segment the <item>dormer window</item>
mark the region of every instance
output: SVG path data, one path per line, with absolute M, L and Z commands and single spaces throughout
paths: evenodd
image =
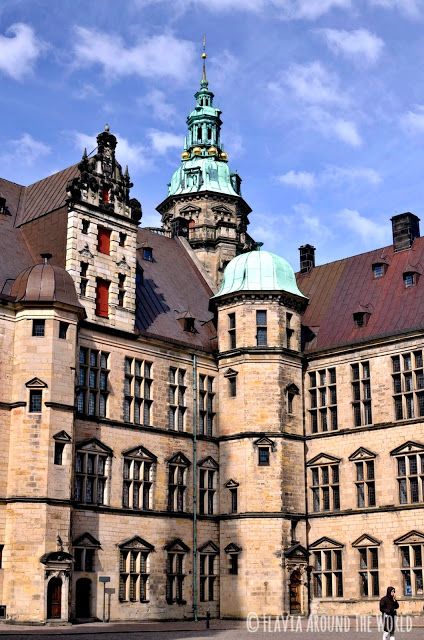
M 412 287 L 416 285 L 417 284 L 418 274 L 415 272 L 405 272 L 403 275 L 403 281 L 406 289 L 407 288 Z
M 373 271 L 373 276 L 375 280 L 384 276 L 387 268 L 387 264 L 382 262 L 380 263 L 374 263 L 372 267 Z
M 370 313 L 365 312 L 361 311 L 357 311 L 359 312 L 353 313 L 353 320 L 357 327 L 362 327 L 367 325 L 370 315 Z
M 144 247 L 143 250 L 143 258 L 144 260 L 152 262 L 153 260 L 153 251 L 151 247 Z
M 5 214 L 6 212 L 6 200 L 4 197 L 0 196 L 0 214 Z
M 184 318 L 184 331 L 187 332 L 195 333 L 195 318 L 188 316 Z

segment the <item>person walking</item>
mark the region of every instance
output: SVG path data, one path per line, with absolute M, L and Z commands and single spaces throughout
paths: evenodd
M 395 588 L 392 586 L 388 586 L 386 595 L 380 601 L 380 608 L 383 618 L 383 640 L 395 640 L 395 618 L 399 604 L 396 599 L 395 592 Z

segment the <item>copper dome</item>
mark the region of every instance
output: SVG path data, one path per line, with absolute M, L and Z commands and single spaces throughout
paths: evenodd
M 40 264 L 33 265 L 19 274 L 12 286 L 11 295 L 16 302 L 39 303 L 53 302 L 60 303 L 75 307 L 82 311 L 84 309 L 80 303 L 77 296 L 74 283 L 70 274 L 63 268 L 55 265 L 49 264 L 48 259 L 51 255 L 43 254 L 44 262 Z

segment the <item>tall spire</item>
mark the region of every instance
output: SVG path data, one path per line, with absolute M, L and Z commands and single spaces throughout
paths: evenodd
M 201 56 L 203 61 L 203 65 L 201 83 L 201 87 L 207 88 L 208 86 L 208 82 L 206 74 L 206 60 L 207 56 L 206 49 L 206 35 L 203 35 L 203 50 Z

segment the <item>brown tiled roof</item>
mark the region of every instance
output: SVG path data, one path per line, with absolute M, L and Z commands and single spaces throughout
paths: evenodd
M 138 233 L 138 249 L 137 254 L 138 262 L 143 271 L 143 282 L 137 286 L 137 306 L 136 325 L 139 330 L 158 337 L 174 340 L 196 347 L 200 347 L 209 351 L 213 349 L 216 330 L 212 322 L 212 314 L 208 311 L 209 299 L 213 294 L 190 258 L 187 252 L 177 238 L 169 238 L 141 228 Z M 184 331 L 184 316 L 195 317 L 195 333 Z M 152 247 L 153 261 L 143 260 L 143 246 Z
M 32 184 L 25 188 L 24 196 L 21 200 L 16 226 L 19 226 L 37 218 L 49 212 L 57 209 L 61 207 L 65 204 L 67 198 L 66 191 L 66 186 L 67 182 L 79 174 L 78 165 L 72 165 L 72 166 Z
M 424 328 L 424 276 L 419 276 L 416 286 L 405 288 L 402 274 L 411 270 L 411 265 L 415 266 L 418 273 L 424 272 L 424 237 L 415 240 L 411 249 L 395 253 L 392 246 L 379 249 L 313 268 L 308 274 L 297 274 L 298 286 L 303 293 L 310 298 L 310 302 L 303 316 L 302 323 L 313 332 L 314 336 L 305 346 L 306 351 L 318 351 L 362 342 L 377 338 Z M 360 309 L 370 312 L 366 325 L 358 328 L 352 317 Z M 374 279 L 372 264 L 384 262 L 388 265 L 384 277 Z

